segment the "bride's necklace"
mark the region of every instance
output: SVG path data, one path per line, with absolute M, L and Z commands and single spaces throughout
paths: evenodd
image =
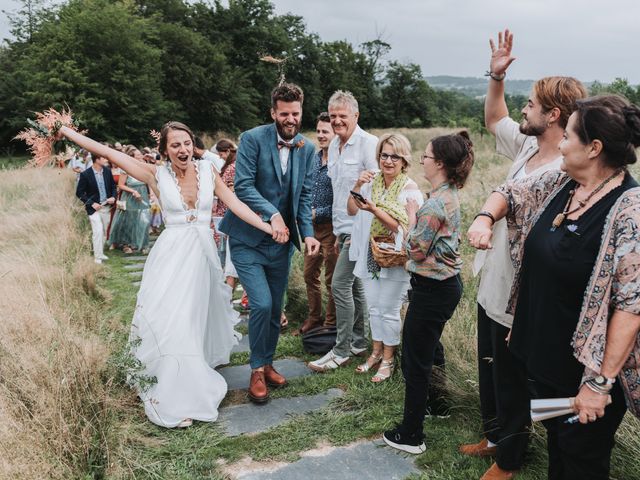
M 593 190 L 591 192 L 587 197 L 582 200 L 577 199 L 578 204 L 574 209 L 569 209 L 576 190 L 577 189 L 572 189 L 569 193 L 568 199 L 564 209 L 562 212 L 557 214 L 552 223 L 551 231 L 555 231 L 566 219 L 570 215 L 585 207 L 591 198 L 605 187 L 607 184 L 621 173 L 624 169 L 618 169 L 613 174 L 608 177 Z

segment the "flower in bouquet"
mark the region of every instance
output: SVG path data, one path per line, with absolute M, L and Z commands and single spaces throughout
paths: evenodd
M 77 121 L 73 119 L 71 109 L 63 109 L 60 113 L 52 108 L 42 112 L 36 112 L 36 120 L 27 119 L 27 123 L 29 127 L 19 133 L 15 138 L 26 142 L 33 156 L 30 162 L 33 166 L 42 167 L 54 161 L 55 159 L 54 153 L 67 150 L 67 142 L 56 138 L 59 130 L 63 125 L 79 132 Z

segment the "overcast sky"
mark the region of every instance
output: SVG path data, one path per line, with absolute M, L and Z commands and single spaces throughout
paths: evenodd
M 346 39 L 356 45 L 379 36 L 393 46 L 388 58 L 417 63 L 422 67 L 424 75 L 482 76 L 488 65 L 489 55 L 488 38 L 508 26 L 515 32 L 514 55 L 518 58 L 509 71 L 510 78 L 533 79 L 548 75 L 571 75 L 585 81 L 597 80 L 609 82 L 616 77 L 626 78 L 633 84 L 640 84 L 640 0 L 477 0 L 272 0 L 278 13 L 290 12 L 304 17 L 309 31 L 316 32 L 325 41 Z M 19 5 L 13 0 L 0 0 L 0 10 L 15 10 Z M 0 36 L 5 39 L 9 34 L 5 14 L 0 25 Z

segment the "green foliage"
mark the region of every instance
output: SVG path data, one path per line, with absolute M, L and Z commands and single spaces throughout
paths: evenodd
M 606 84 L 596 81 L 590 86 L 590 95 L 611 94 L 617 94 L 627 98 L 631 103 L 640 104 L 640 84 L 635 88 L 629 84 L 627 79 L 617 78 L 610 84 Z

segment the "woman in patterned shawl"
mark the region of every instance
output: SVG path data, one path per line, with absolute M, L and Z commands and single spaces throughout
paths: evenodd
M 377 372 L 370 380 L 377 384 L 389 378 L 393 373 L 395 351 L 400 342 L 400 312 L 403 299 L 409 287 L 409 275 L 402 266 L 382 268 L 376 263 L 371 252 L 370 239 L 377 236 L 398 237 L 398 245 L 402 245 L 403 233 L 407 232 L 409 220 L 405 206 L 410 198 L 422 205 L 422 195 L 417 185 L 405 172 L 411 159 L 411 147 L 407 138 L 399 134 L 385 134 L 379 140 L 376 151 L 381 172 L 363 171 L 353 188 L 361 197 L 350 196 L 347 207 L 348 213 L 355 216 L 349 258 L 355 262 L 354 275 L 362 279 L 367 302 L 373 345 L 372 353 L 364 363 L 356 368 L 357 373 L 365 373 L 378 366 Z
M 640 108 L 617 96 L 610 95 L 581 100 L 570 118 L 559 149 L 563 156 L 562 172 L 550 172 L 540 177 L 504 185 L 491 195 L 469 229 L 469 240 L 475 248 L 490 248 L 492 222 L 506 216 L 509 223 L 511 252 L 516 272 L 508 310 L 515 315 L 509 345 L 520 366 L 532 381 L 532 395 L 536 398 L 575 397 L 574 409 L 580 422 L 567 422 L 566 416 L 544 421 L 548 436 L 549 479 L 608 479 L 614 436 L 628 406 L 636 415 L 640 415 L 640 241 L 640 189 L 627 170 L 627 165 L 636 162 L 635 148 L 640 145 Z

